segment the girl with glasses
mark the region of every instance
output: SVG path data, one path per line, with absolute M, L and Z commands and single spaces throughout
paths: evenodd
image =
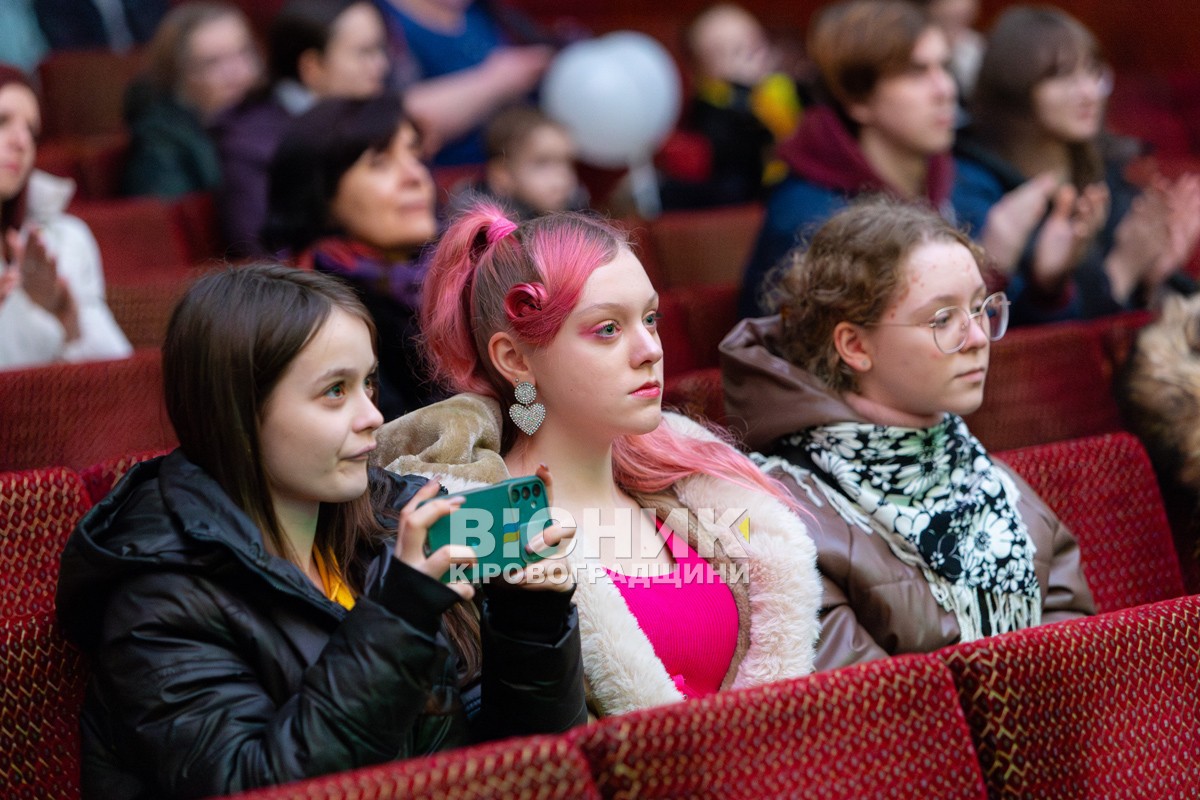
M 956 176 L 952 199 L 957 216 L 987 249 L 990 264 L 1007 278 L 1014 324 L 1099 316 L 1156 302 L 1164 287 L 1190 293 L 1194 283 L 1179 271 L 1193 254 L 1200 232 L 1200 176 L 1186 175 L 1173 182 L 1158 178 L 1141 190 L 1122 177 L 1137 143 L 1123 142 L 1103 132 L 1103 120 L 1113 78 L 1090 31 L 1065 12 L 1049 7 L 1013 6 L 1000 16 L 990 33 L 970 109 L 971 121 L 955 142 Z
M 1092 598 L 1080 571 L 1078 547 L 1069 532 L 1023 481 L 989 456 L 961 419 L 981 405 L 991 343 L 1005 334 L 1009 303 L 1003 294 L 988 294 L 981 272 L 983 254 L 966 236 L 929 211 L 892 201 L 874 200 L 841 211 L 815 233 L 806 252 L 795 252 L 778 290 L 779 316 L 741 321 L 721 345 L 727 414 L 765 471 L 784 482 L 812 518 L 824 593 L 816 669 L 828 669 L 900 653 L 927 652 L 952 643 L 1094 612 Z

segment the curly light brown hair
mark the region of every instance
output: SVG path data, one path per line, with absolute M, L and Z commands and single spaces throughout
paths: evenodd
M 857 390 L 857 374 L 842 361 L 834 344 L 833 329 L 842 321 L 863 325 L 879 321 L 897 296 L 905 280 L 908 255 L 919 245 L 933 241 L 956 242 L 967 248 L 982 271 L 984 252 L 969 237 L 928 208 L 885 197 L 869 197 L 832 216 L 810 239 L 806 249 L 798 248 L 788 255 L 786 268 L 775 294 L 782 320 L 781 354 L 825 383 L 831 389 L 838 392 Z

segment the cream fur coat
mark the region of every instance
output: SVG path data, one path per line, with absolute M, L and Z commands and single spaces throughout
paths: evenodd
M 749 687 L 812 673 L 821 593 L 814 546 L 802 521 L 777 499 L 710 476 L 694 476 L 678 482 L 670 493 L 635 497 L 643 508 L 653 508 L 662 520 L 674 509 L 716 509 L 712 519 L 689 513 L 688 542 L 699 553 L 716 553 L 710 563 L 738 567 L 730 574 L 747 576 L 728 583 L 739 611 L 738 645 L 721 689 Z M 569 556 L 580 569 L 575 597 L 580 619 L 584 665 L 591 709 L 599 715 L 618 714 L 684 699 L 610 579 L 599 565 L 589 563 L 584 547 L 575 546 Z M 394 472 L 441 476 L 450 493 L 510 478 L 500 454 L 501 411 L 497 401 L 478 395 L 462 394 L 391 421 L 380 429 L 374 460 Z M 681 434 L 698 439 L 715 439 L 712 434 L 688 418 L 668 413 L 664 421 Z M 747 509 L 734 521 L 749 518 L 751 534 L 748 543 L 734 527 L 717 524 L 726 509 Z

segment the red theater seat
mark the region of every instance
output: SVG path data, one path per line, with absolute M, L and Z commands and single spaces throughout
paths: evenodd
M 664 403 L 691 417 L 706 420 L 721 426 L 726 424 L 722 378 L 719 369 L 712 368 L 692 371 L 667 380 L 664 389 Z
M 56 465 L 80 469 L 122 453 L 173 448 L 178 443 L 163 407 L 161 356 L 157 350 L 137 350 L 130 359 L 74 364 L 57 364 L 21 370 L 0 371 L 0 470 L 17 470 Z
M 821 798 L 825 800 L 909 797 L 985 798 L 980 771 L 949 672 L 934 656 L 903 656 L 803 678 L 608 718 L 571 734 L 587 755 L 604 797 L 695 800 L 707 798 Z
M 508 740 L 467 749 L 451 751 L 420 759 L 387 763 L 379 766 L 237 795 L 244 800 L 388 800 L 394 798 L 421 800 L 598 800 L 601 796 L 589 773 L 588 764 L 579 750 L 562 737 L 545 736 Z
M 1101 613 L 1177 597 L 1185 593 L 1172 536 L 1153 469 L 1142 446 L 1132 434 L 1118 433 L 1043 445 L 997 454 L 1031 485 L 1075 535 L 1080 545 L 1083 571 Z
M 170 451 L 144 451 L 136 453 L 125 454 L 99 463 L 80 471 L 79 475 L 85 486 L 90 500 L 94 504 L 102 500 L 131 467 L 138 463 L 164 454 Z
M 1063 622 L 954 646 L 938 653 L 951 669 L 992 798 L 1156 798 L 1194 798 L 1200 795 L 1200 633 L 1200 598 L 1188 597 L 1079 620 Z
M 121 133 L 124 129 L 123 102 L 125 90 L 143 64 L 138 50 L 120 53 L 105 49 L 60 50 L 50 53 L 37 69 L 41 87 L 41 109 L 44 135 L 48 137 Z
M 186 237 L 178 225 L 172 205 L 158 198 L 148 197 L 78 203 L 71 210 L 87 224 L 98 242 L 107 284 L 137 284 L 164 278 L 185 278 L 192 260 Z
M 983 405 L 965 418 L 970 429 L 989 450 L 1003 450 L 1115 431 L 1122 428 L 1120 414 L 1112 393 L 1113 366 L 1105 346 L 1102 323 L 1065 322 L 1012 330 L 1003 340 L 993 344 Z
M 23 471 L 0 473 L 0 616 L 7 617 L 52 611 L 59 572 L 59 560 L 67 537 L 92 504 L 79 475 L 64 466 Z
M 78 800 L 80 793 L 80 751 L 79 718 L 86 682 L 86 671 L 81 655 L 61 638 L 50 612 L 0 620 L 0 796 L 8 798 L 36 798 L 48 800 Z
M 177 303 L 190 284 L 190 280 L 181 278 L 160 278 L 137 284 L 112 284 L 107 287 L 107 303 L 117 323 L 134 348 L 157 348 L 162 346 L 170 318 Z
M 743 271 L 759 231 L 765 211 L 759 203 L 713 209 L 667 212 L 648 223 L 649 235 L 668 287 L 740 283 Z

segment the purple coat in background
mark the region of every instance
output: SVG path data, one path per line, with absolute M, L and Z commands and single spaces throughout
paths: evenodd
M 220 156 L 223 181 L 217 192 L 217 209 L 223 235 L 231 256 L 263 256 L 269 254 L 260 239 L 260 233 L 267 216 L 269 189 L 269 167 L 275 152 L 294 116 L 274 93 L 254 95 L 221 116 L 213 128 L 212 133 Z

